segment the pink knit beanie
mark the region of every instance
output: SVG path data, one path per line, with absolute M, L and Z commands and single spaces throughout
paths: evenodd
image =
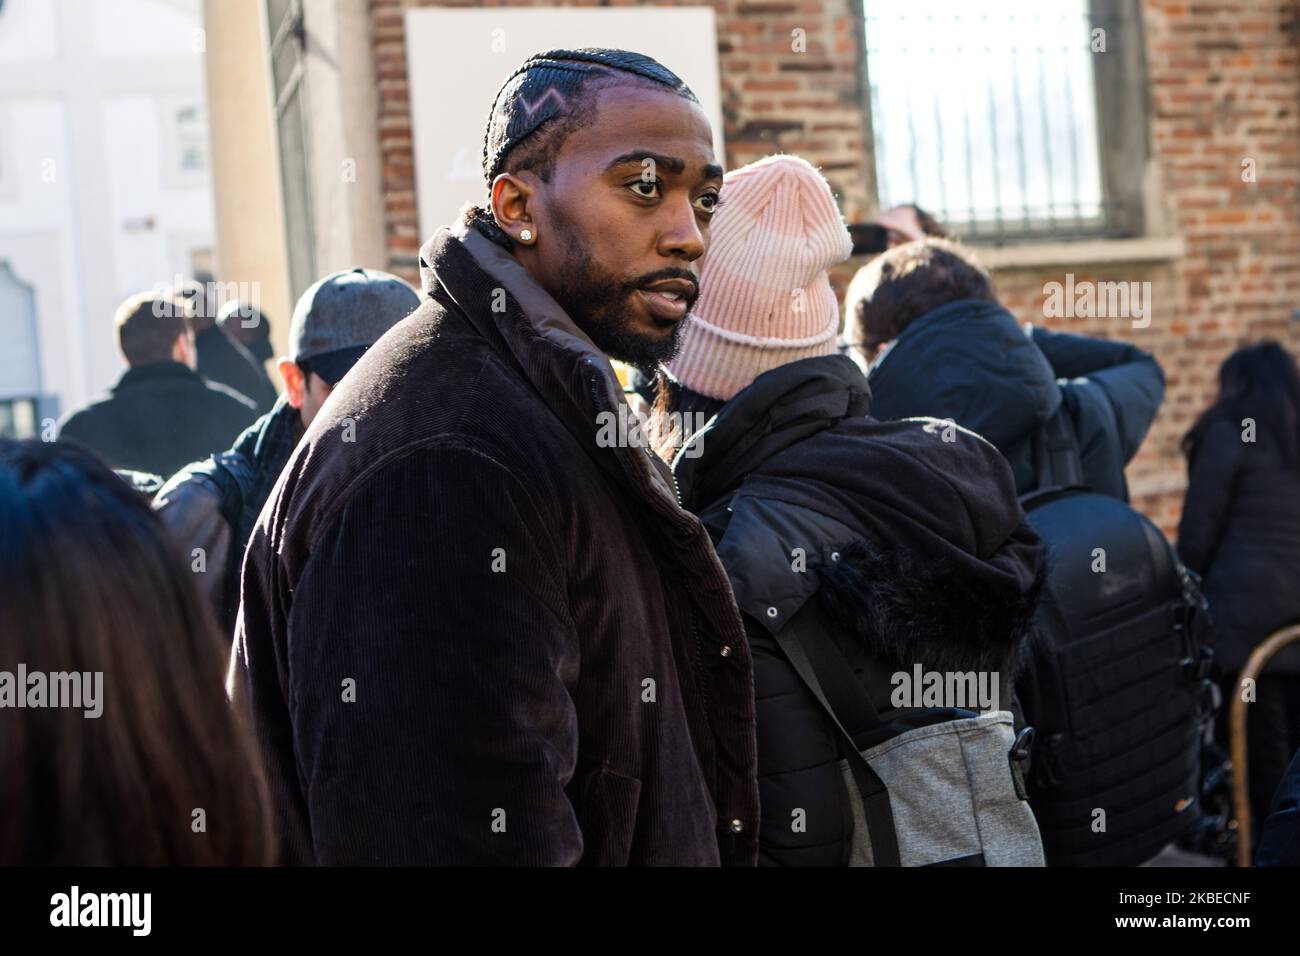
M 710 226 L 711 242 L 700 272 L 700 296 L 682 334 L 678 353 L 667 369 L 680 384 L 705 396 L 728 401 L 763 372 L 800 359 L 835 353 L 839 328 L 838 304 L 826 270 L 849 257 L 853 245 L 826 180 L 811 164 L 795 155 L 773 155 L 726 174 L 721 204 Z

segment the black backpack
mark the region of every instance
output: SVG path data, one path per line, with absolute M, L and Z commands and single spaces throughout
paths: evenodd
M 1032 441 L 1038 488 L 1020 498 L 1029 521 L 1047 546 L 1047 577 L 1025 666 L 1015 688 L 1026 720 L 1036 729 L 1028 788 L 1049 865 L 1128 866 L 1145 862 L 1197 824 L 1202 812 L 1199 796 L 1202 737 L 1216 701 L 1210 677 L 1209 620 L 1195 575 L 1186 569 L 1159 528 L 1125 502 L 1092 492 L 1083 485 L 1079 450 L 1068 415 L 1062 407 Z

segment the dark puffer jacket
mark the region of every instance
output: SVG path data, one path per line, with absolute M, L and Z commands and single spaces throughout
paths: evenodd
M 270 769 L 289 861 L 368 864 L 752 864 L 756 858 L 758 810 L 751 659 L 726 575 L 699 520 L 679 506 L 668 469 L 644 448 L 601 444 L 601 423 L 626 411 L 612 367 L 565 313 L 509 254 L 463 223 L 453 233 L 443 228 L 422 250 L 425 304 L 380 339 L 333 392 L 291 456 L 255 527 L 244 566 L 232 685 L 234 700 L 250 704 Z
M 732 399 L 673 462 L 685 503 L 699 512 L 715 538 L 745 620 L 754 658 L 761 806 L 760 863 L 775 865 L 842 865 L 848 861 L 852 831 L 850 797 L 837 765 L 840 757 L 834 728 L 780 650 L 773 635 L 814 596 L 819 625 L 834 639 L 887 722 L 907 719 L 881 692 L 880 673 L 902 670 L 996 671 L 1012 679 L 1039 588 L 1043 548 L 1016 501 L 1011 473 L 997 449 L 971 432 L 932 421 L 878 422 L 866 416 L 869 400 L 866 380 L 847 357 L 832 356 L 798 361 L 769 371 Z M 806 831 L 794 832 L 792 814 L 801 808 Z M 872 744 L 850 726 L 860 747 Z M 688 394 L 678 396 L 678 405 L 692 405 Z
M 1151 355 L 1129 344 L 1034 328 L 1030 339 L 1011 314 L 995 302 L 958 299 L 910 323 L 870 375 L 873 416 L 884 421 L 922 415 L 950 419 L 990 440 L 1009 460 L 1020 495 L 1035 489 L 1031 441 L 1036 432 L 1064 402 L 1080 446 L 1085 481 L 1095 491 L 1125 500 L 1129 497 L 1123 469 L 1137 452 L 1160 407 L 1164 391 L 1164 373 Z
M 1254 647 L 1276 629 L 1300 622 L 1300 482 L 1300 472 L 1286 466 L 1279 450 L 1266 432 L 1257 433 L 1255 442 L 1243 441 L 1243 426 L 1224 417 L 1209 424 L 1190 453 L 1189 483 L 1179 528 L 1178 551 L 1185 564 L 1203 576 L 1203 588 L 1214 618 L 1216 658 L 1228 672 L 1240 670 Z M 1267 666 L 1268 675 L 1300 675 L 1300 648 L 1293 647 L 1279 653 Z

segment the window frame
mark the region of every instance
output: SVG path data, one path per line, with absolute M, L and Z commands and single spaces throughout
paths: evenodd
M 1152 159 L 1150 145 L 1150 85 L 1145 52 L 1145 29 L 1140 5 L 1133 0 L 1087 0 L 1089 24 L 1105 29 L 1106 52 L 1094 54 L 1092 76 L 1097 128 L 1098 169 L 1101 181 L 1103 220 L 1096 228 L 1073 228 L 1047 220 L 1048 228 L 1016 229 L 1003 227 L 1024 218 L 1008 214 L 1005 218 L 980 222 L 987 227 L 964 235 L 960 218 L 942 224 L 950 233 L 970 244 L 994 246 L 1143 238 L 1148 236 L 1149 198 L 1143 188 L 1151 178 L 1146 174 Z M 871 98 L 871 68 L 867 51 L 864 0 L 850 0 L 858 48 L 857 97 L 863 118 L 864 177 L 868 199 L 877 213 L 881 209 L 874 122 Z
M 281 190 L 290 290 L 293 299 L 305 291 L 316 279 L 316 258 L 311 179 L 311 154 L 305 73 L 306 33 L 302 0 L 266 0 L 263 7 L 270 42 L 267 49 L 272 99 L 272 117 Z M 292 52 L 288 73 L 282 76 L 279 57 L 288 47 Z M 280 23 L 271 22 L 277 5 L 283 8 Z M 286 139 L 286 129 L 294 135 Z

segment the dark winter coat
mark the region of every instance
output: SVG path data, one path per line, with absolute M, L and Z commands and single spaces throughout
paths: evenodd
M 1210 423 L 1189 456 L 1190 477 L 1179 528 L 1178 550 L 1183 561 L 1203 577 L 1203 588 L 1214 620 L 1216 659 L 1229 672 L 1241 669 L 1252 649 L 1276 629 L 1300 622 L 1300 471 L 1286 466 L 1276 445 L 1263 430 L 1256 433 L 1254 442 L 1243 441 L 1243 424 L 1223 418 Z M 1267 664 L 1267 674 L 1300 676 L 1300 647 L 1281 652 Z
M 205 379 L 225 385 L 248 398 L 256 405 L 258 416 L 271 410 L 277 400 L 278 394 L 263 365 L 241 344 L 233 340 L 215 324 L 196 334 L 197 370 Z
M 190 462 L 226 448 L 257 417 L 252 401 L 224 386 L 206 381 L 182 363 L 166 362 L 128 368 L 107 397 L 71 414 L 61 425 L 59 439 L 73 441 L 99 454 L 113 467 L 153 473 L 166 478 Z
M 226 634 L 233 634 L 239 599 L 239 573 L 245 546 L 264 504 L 303 431 L 299 411 L 282 398 L 274 409 L 249 426 L 226 452 L 187 465 L 157 490 L 152 502 L 194 568 L 194 551 L 199 548 L 205 560 L 196 576 L 200 589 L 210 601 Z
M 1006 462 L 990 444 L 970 432 L 931 421 L 881 423 L 867 416 L 869 393 L 866 380 L 849 358 L 834 356 L 796 361 L 763 374 L 729 402 L 673 463 L 685 503 L 703 516 L 731 579 L 753 648 L 761 802 L 760 863 L 777 865 L 843 865 L 849 858 L 853 824 L 849 793 L 838 767 L 840 754 L 833 726 L 783 655 L 773 635 L 814 598 L 817 625 L 835 641 L 888 724 L 909 717 L 889 707 L 889 673 L 922 664 L 926 670 L 995 670 L 1012 680 L 1037 592 L 1043 547 L 1023 517 Z M 794 832 L 791 814 L 802 808 L 806 831 Z M 861 748 L 877 743 L 849 727 Z
M 426 303 L 378 341 L 334 392 L 299 444 L 258 521 L 247 555 L 232 680 L 235 699 L 250 704 L 271 773 L 290 860 L 327 863 L 752 864 L 756 858 L 758 809 L 751 658 L 725 573 L 700 522 L 678 505 L 668 467 L 641 447 L 597 442 L 603 425 L 625 405 L 610 363 L 511 255 L 463 224 L 439 231 L 421 252 Z
M 881 421 L 923 415 L 950 419 L 990 440 L 1009 459 L 1020 495 L 1035 489 L 1031 438 L 1064 402 L 1080 446 L 1085 480 L 1095 491 L 1128 500 L 1124 469 L 1140 447 L 1161 405 L 1164 389 L 1164 374 L 1152 356 L 1129 344 L 1034 328 L 1029 338 L 1013 316 L 995 301 L 957 300 L 931 312 L 908 325 L 869 377 L 873 395 L 872 414 Z

